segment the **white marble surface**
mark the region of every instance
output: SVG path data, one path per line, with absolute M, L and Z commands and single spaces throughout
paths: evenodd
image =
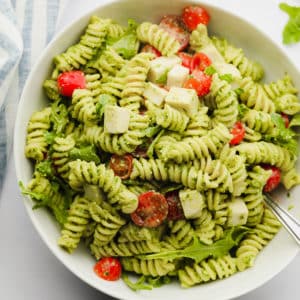
M 35 230 L 27 216 L 17 184 L 13 160 L 11 159 L 8 169 L 6 179 L 0 200 L 0 299 L 11 300 L 35 300 L 39 299 L 48 300 L 82 300 L 111 300 L 112 298 L 97 291 L 82 282 L 64 267 L 45 246 Z M 250 21 L 254 21 L 271 37 L 280 44 L 281 38 L 281 29 L 288 18 L 277 9 L 279 1 L 273 0 L 258 1 L 254 0 L 250 1 L 246 0 L 241 1 L 231 0 L 210 0 L 219 5 L 225 5 Z M 300 273 L 300 254 L 284 270 L 270 281 L 253 291 L 237 299 L 240 300 L 280 300 L 284 299 L 293 300 L 300 299 L 299 277 Z M 100 2 L 96 0 L 71 0 L 65 11 L 61 16 L 60 29 L 77 16 L 89 10 Z M 290 47 L 282 47 L 300 68 L 300 44 Z M 300 1 L 288 1 L 288 3 L 300 5 Z

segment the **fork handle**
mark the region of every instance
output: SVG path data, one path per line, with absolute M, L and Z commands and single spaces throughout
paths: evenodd
M 300 245 L 300 224 L 298 220 L 290 214 L 287 210 L 283 208 L 274 201 L 268 193 L 264 194 L 265 201 L 268 206 L 281 222 L 284 226 L 294 238 L 299 245 Z

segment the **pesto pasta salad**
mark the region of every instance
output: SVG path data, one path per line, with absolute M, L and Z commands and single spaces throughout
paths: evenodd
M 206 9 L 195 5 L 184 7 L 180 15 L 165 15 L 157 25 L 147 21 L 139 23 L 129 18 L 127 25 L 122 25 L 111 19 L 92 16 L 83 33 L 76 43 L 54 57 L 51 73 L 42 86 L 49 101 L 47 107 L 32 114 L 27 127 L 25 156 L 33 162 L 34 170 L 31 181 L 20 185 L 23 193 L 34 199 L 34 208 L 47 207 L 62 229 L 57 245 L 71 254 L 82 241 L 95 260 L 94 272 L 105 280 L 118 280 L 121 276 L 132 290 L 150 289 L 177 279 L 183 288 L 225 278 L 253 266 L 256 258 L 280 229 L 280 223 L 264 203 L 264 195 L 282 185 L 288 190 L 300 183 L 300 177 L 295 168 L 298 153 L 295 126 L 299 125 L 300 105 L 296 88 L 288 74 L 269 83 L 263 82 L 264 70 L 261 64 L 246 56 L 243 50 L 222 37 L 212 35 L 207 28 L 211 17 Z M 133 282 L 127 274 L 136 274 L 139 279 Z

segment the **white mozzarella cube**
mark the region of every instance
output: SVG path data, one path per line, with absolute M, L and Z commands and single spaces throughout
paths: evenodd
M 248 217 L 248 209 L 245 203 L 242 199 L 238 199 L 238 198 L 229 203 L 228 210 L 229 208 L 228 219 L 228 226 L 236 226 L 245 225 L 247 221 Z
M 164 102 L 165 98 L 168 93 L 165 89 L 161 88 L 155 84 L 148 82 L 144 91 L 143 95 L 146 99 L 147 100 L 156 105 L 160 107 L 161 107 Z
M 196 91 L 193 89 L 188 89 L 176 87 L 171 87 L 165 99 L 166 104 L 168 104 L 173 107 L 177 109 L 181 109 L 183 110 L 191 117 L 197 113 L 199 105 L 199 100 Z
M 205 203 L 202 195 L 197 191 L 195 190 L 185 189 L 179 191 L 179 198 L 183 209 L 184 215 L 186 219 L 192 219 L 200 217 L 202 213 L 203 208 L 205 207 Z
M 129 127 L 130 111 L 126 108 L 111 105 L 107 105 L 105 106 L 104 115 L 104 126 L 105 132 L 112 134 L 119 134 L 127 132 Z
M 177 56 L 173 55 L 175 56 L 166 57 L 162 56 L 155 59 L 150 62 L 150 68 L 148 74 L 148 80 L 154 83 L 165 84 L 167 80 L 167 75 L 168 73 L 172 68 L 173 67 L 178 64 L 181 64 L 181 59 Z
M 189 73 L 189 69 L 180 65 L 176 65 L 168 72 L 167 79 L 167 86 L 170 87 L 174 86 L 177 87 L 182 87 L 183 83 L 188 79 Z
M 200 52 L 202 52 L 208 56 L 214 65 L 215 64 L 226 63 L 225 60 L 221 54 L 217 49 L 212 43 L 211 43 L 201 48 Z

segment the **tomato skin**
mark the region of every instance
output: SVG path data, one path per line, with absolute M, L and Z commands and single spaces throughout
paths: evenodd
M 126 179 L 129 178 L 133 168 L 133 159 L 132 155 L 128 154 L 121 156 L 114 154 L 111 158 L 109 163 L 109 167 L 114 171 L 114 174 L 122 179 Z
M 270 192 L 277 188 L 281 180 L 281 174 L 280 169 L 274 166 L 266 165 L 261 166 L 266 170 L 272 170 L 272 173 L 268 179 L 263 189 L 264 192 Z
M 230 145 L 236 145 L 240 143 L 243 139 L 245 135 L 245 129 L 242 123 L 243 122 L 237 121 L 231 130 L 231 135 L 232 133 L 233 137 L 230 142 Z
M 168 204 L 166 198 L 161 194 L 154 191 L 149 191 L 141 194 L 140 193 L 138 207 L 131 215 L 132 220 L 137 226 L 153 228 L 161 225 L 166 218 L 168 213 Z
M 165 195 L 168 205 L 168 212 L 167 219 L 170 220 L 177 220 L 184 219 L 184 214 L 179 197 L 179 194 L 178 190 L 176 191 L 167 192 Z
M 181 17 L 182 16 L 172 15 L 167 15 L 162 18 L 160 22 L 159 27 L 165 30 L 166 31 L 178 41 L 180 45 L 180 47 L 179 51 L 181 51 L 187 47 L 189 43 L 190 34 L 189 33 L 186 29 L 185 25 Z
M 287 128 L 289 127 L 289 123 L 290 121 L 288 115 L 284 114 L 286 113 L 281 113 L 281 116 L 284 121 L 286 129 Z
M 178 52 L 177 56 L 178 55 L 181 59 L 182 61 L 181 65 L 189 69 L 191 73 L 191 67 L 193 59 L 193 56 L 185 52 Z
M 212 81 L 212 77 L 204 73 L 203 71 L 199 70 L 194 70 L 191 75 L 191 79 L 190 77 L 184 84 L 183 87 L 188 89 L 192 89 L 196 90 L 198 96 L 200 97 L 205 95 L 209 93 Z
M 209 66 L 212 64 L 212 63 L 209 57 L 205 54 L 201 52 L 197 52 L 199 53 L 194 54 L 192 61 L 191 66 L 192 71 L 196 69 L 203 71 Z
M 145 52 L 154 54 L 155 58 L 160 57 L 162 55 L 156 48 L 149 44 L 147 44 L 143 46 L 141 50 L 141 52 Z
M 189 30 L 192 31 L 196 29 L 199 24 L 203 24 L 206 25 L 208 24 L 210 20 L 210 16 L 206 10 L 200 6 L 192 5 L 193 6 L 188 6 L 183 9 L 182 16 L 183 21 Z
M 59 75 L 57 79 L 57 83 L 60 94 L 64 96 L 71 97 L 75 89 L 84 89 L 86 86 L 86 82 L 85 77 L 83 72 L 79 70 L 74 70 L 70 71 L 64 72 Z
M 94 266 L 94 272 L 101 278 L 110 281 L 115 281 L 119 279 L 121 275 L 122 271 L 122 267 L 120 262 L 117 258 L 109 257 L 104 257 L 99 260 Z

